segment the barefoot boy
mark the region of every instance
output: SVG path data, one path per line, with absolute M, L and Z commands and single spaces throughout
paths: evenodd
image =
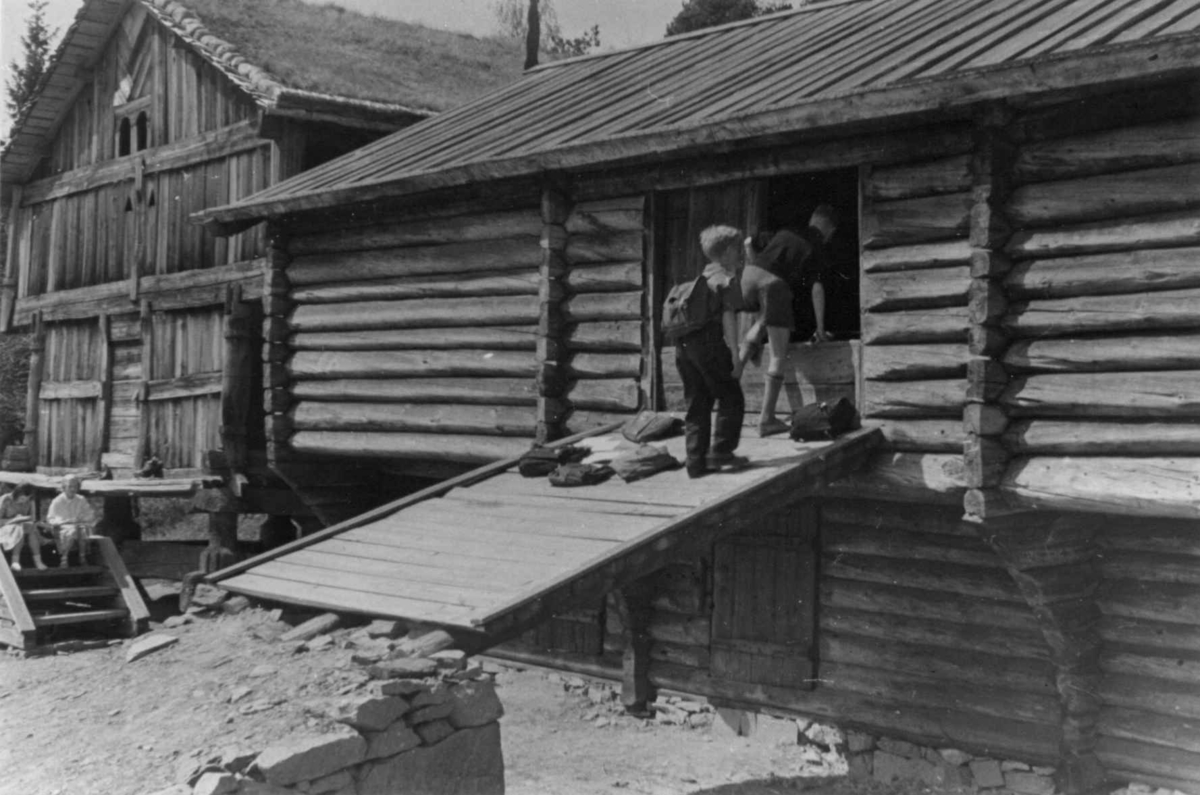
M 91 536 L 91 528 L 94 522 L 94 514 L 86 498 L 79 493 L 81 478 L 77 475 L 67 475 L 63 481 L 63 492 L 52 501 L 47 511 L 47 520 L 53 531 L 61 558 L 59 566 L 65 568 L 68 564 L 68 555 L 72 549 L 78 547 L 80 564 L 87 565 L 88 541 Z

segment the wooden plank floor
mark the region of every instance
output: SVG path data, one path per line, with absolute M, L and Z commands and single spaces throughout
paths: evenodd
M 810 453 L 831 443 L 797 444 L 782 436 L 760 439 L 749 432 L 737 452 L 750 458 L 750 465 L 741 471 L 716 473 L 692 481 L 681 467 L 629 484 L 616 477 L 598 485 L 570 488 L 554 487 L 547 478 L 523 478 L 513 468 L 409 506 L 374 521 L 263 562 L 221 581 L 223 587 L 252 595 L 315 606 L 473 629 L 543 586 L 547 588 L 646 538 L 661 533 L 677 521 L 746 487 L 778 477 Z M 682 437 L 664 443 L 677 459 L 684 460 Z

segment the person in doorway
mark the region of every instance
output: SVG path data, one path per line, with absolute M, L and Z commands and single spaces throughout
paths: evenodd
M 701 328 L 676 340 L 676 363 L 683 385 L 686 405 L 685 424 L 686 467 L 689 477 L 696 478 L 713 471 L 740 468 L 749 462 L 734 453 L 739 443 L 746 402 L 740 384 L 741 365 L 736 364 L 726 338 L 736 339 L 735 312 L 741 308 L 741 296 L 735 276 L 742 263 L 741 230 L 717 224 L 705 229 L 700 234 L 701 249 L 709 261 L 703 272 L 707 286 L 711 320 Z M 715 404 L 717 417 L 714 428 L 712 416 Z
M 46 517 L 53 533 L 60 557 L 59 567 L 66 567 L 68 563 L 68 556 L 72 549 L 78 549 L 80 565 L 87 565 L 92 526 L 95 520 L 91 505 L 84 496 L 79 493 L 82 481 L 78 475 L 67 475 L 63 480 L 63 490 L 49 505 Z
M 22 568 L 20 560 L 25 543 L 28 542 L 33 562 L 37 569 L 47 569 L 42 559 L 41 548 L 44 540 L 41 536 L 33 519 L 32 500 L 34 492 L 33 487 L 26 483 L 18 484 L 10 493 L 0 496 L 0 547 L 11 553 L 11 569 L 18 572 Z
M 751 238 L 744 240 L 747 260 L 741 283 L 746 310 L 760 313 L 739 347 L 739 365 L 755 359 L 765 340 L 768 352 L 763 401 L 757 428 L 760 436 L 764 437 L 786 431 L 789 425 L 776 417 L 776 404 L 784 382 L 784 369 L 792 333 L 796 326 L 793 305 L 793 289 L 811 296 L 815 330 L 810 340 L 816 345 L 831 338 L 825 329 L 825 288 L 829 267 L 824 247 L 835 232 L 837 221 L 834 209 L 829 204 L 820 204 L 813 210 L 805 230 L 799 233 L 788 230 L 777 231 L 761 250 L 757 251 Z

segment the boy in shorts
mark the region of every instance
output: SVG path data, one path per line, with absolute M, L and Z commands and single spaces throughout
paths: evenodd
M 813 344 L 827 341 L 830 337 L 825 330 L 825 301 L 824 282 L 827 277 L 828 264 L 822 249 L 836 228 L 836 214 L 829 204 L 821 204 L 814 209 L 806 229 L 800 233 L 782 230 L 774 234 L 761 252 L 754 252 L 750 237 L 745 240 L 747 263 L 741 282 L 746 311 L 759 311 L 759 318 L 747 333 L 739 349 L 739 362 L 742 366 L 755 356 L 765 337 L 768 347 L 768 360 L 765 378 L 763 403 L 758 423 L 760 438 L 788 430 L 788 424 L 776 418 L 775 407 L 784 382 L 784 370 L 791 334 L 796 326 L 793 310 L 793 285 L 811 294 L 816 330 L 812 338 Z
M 63 478 L 63 490 L 50 504 L 47 510 L 46 518 L 53 532 L 60 556 L 59 567 L 67 568 L 69 552 L 77 546 L 81 565 L 87 565 L 88 551 L 88 542 L 95 519 L 90 503 L 79 492 L 82 480 L 79 476 L 71 474 Z

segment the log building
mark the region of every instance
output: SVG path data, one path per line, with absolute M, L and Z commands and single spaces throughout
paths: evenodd
M 1200 268 L 1200 0 L 842 0 L 532 69 L 516 84 L 201 217 L 215 233 L 247 235 L 267 219 L 266 432 L 270 459 L 284 471 L 327 456 L 396 470 L 493 463 L 540 441 L 595 429 L 644 408 L 678 408 L 681 389 L 656 327 L 665 288 L 701 266 L 696 232 L 713 221 L 766 229 L 802 220 L 819 200 L 842 212 L 831 301 L 839 343 L 795 346 L 788 387 L 790 405 L 847 393 L 882 441 L 864 471 L 791 491 L 737 492 L 693 517 L 705 543 L 685 554 L 656 541 L 624 572 L 587 563 L 579 581 L 607 571 L 608 599 L 561 578 L 535 594 L 544 623 L 519 655 L 560 666 L 705 695 L 719 703 L 814 716 L 939 747 L 949 745 L 1052 765 L 1065 792 L 1131 779 L 1200 793 Z M 324 532 L 319 544 L 217 576 L 232 588 L 339 606 L 456 626 L 456 606 L 486 591 L 527 534 L 547 534 L 553 496 L 526 493 L 491 569 L 436 570 L 404 521 L 409 511 L 468 550 L 509 514 L 484 512 L 533 488 L 494 471 L 436 499 L 476 499 L 476 515 L 404 504 Z M 423 609 L 393 596 L 412 582 L 428 583 Z M 551 563 L 559 547 L 526 539 L 529 559 Z M 370 556 L 402 533 L 413 542 L 389 551 L 397 571 Z M 504 641 L 506 625 L 486 614 L 474 626 Z M 703 500 L 681 483 L 663 504 Z M 761 378 L 751 370 L 744 381 L 753 412 Z M 361 564 L 361 579 L 336 575 Z
M 270 247 L 263 228 L 216 239 L 188 220 L 192 213 L 238 200 L 511 80 L 519 74 L 518 48 L 290 0 L 229 3 L 210 0 L 87 0 L 62 42 L 36 95 L 19 116 L 0 160 L 8 244 L 0 289 L 0 331 L 31 331 L 35 340 L 24 441 L 27 476 L 7 473 L 3 479 L 51 484 L 48 478 L 69 471 L 108 472 L 114 483 L 86 480 L 85 492 L 110 495 L 191 493 L 201 486 L 226 485 L 201 505 L 218 512 L 226 535 L 236 512 L 311 517 L 322 509 L 302 502 L 266 466 L 261 392 L 263 306 L 271 307 L 272 290 L 263 277 Z M 165 480 L 150 482 L 130 479 L 153 456 L 163 464 Z

